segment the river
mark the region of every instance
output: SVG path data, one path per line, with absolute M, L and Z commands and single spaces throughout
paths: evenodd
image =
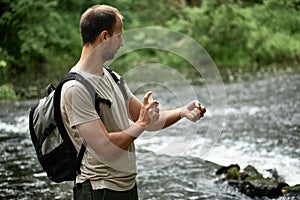
M 235 83 L 225 84 L 227 106 L 219 111 L 219 115 L 225 115 L 222 134 L 212 150 L 204 160 L 198 157 L 211 117 L 208 94 L 205 88 L 200 86 L 196 87 L 197 95 L 207 107 L 207 113 L 205 118 L 198 122 L 196 136 L 186 145 L 183 154 L 173 154 L 169 152 L 172 141 L 176 140 L 185 134 L 189 134 L 194 127 L 193 123 L 183 120 L 176 125 L 160 132 L 148 133 L 136 140 L 138 175 L 137 179 L 140 199 L 173 199 L 194 200 L 198 199 L 227 200 L 251 199 L 232 188 L 224 183 L 216 183 L 217 177 L 215 173 L 218 165 L 238 164 L 243 168 L 250 163 L 266 176 L 268 176 L 267 169 L 276 169 L 289 185 L 300 184 L 300 73 L 292 73 L 250 81 L 242 81 Z M 57 184 L 50 182 L 39 166 L 28 132 L 28 110 L 36 101 L 26 101 L 13 103 L 1 103 L 0 128 L 0 181 L 0 199 L 72 199 L 72 183 Z M 164 106 L 172 106 L 172 101 L 170 96 L 157 93 L 156 97 L 162 101 Z

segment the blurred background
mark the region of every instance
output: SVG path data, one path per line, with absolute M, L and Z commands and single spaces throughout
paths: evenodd
M 158 26 L 180 32 L 192 38 L 201 44 L 217 65 L 224 83 L 227 106 L 215 112 L 216 116 L 225 117 L 222 127 L 222 133 L 219 140 L 205 160 L 199 159 L 199 153 L 206 137 L 206 132 L 212 118 L 211 96 L 198 72 L 185 60 L 169 52 L 153 49 L 141 49 L 123 55 L 109 66 L 123 75 L 133 66 L 146 65 L 150 63 L 161 63 L 181 73 L 191 84 L 197 96 L 207 108 L 206 116 L 196 125 L 184 120 L 180 121 L 177 125 L 158 133 L 147 134 L 136 141 L 137 159 L 139 173 L 137 178 L 140 199 L 194 199 L 249 200 L 251 198 L 224 183 L 220 183 L 215 173 L 220 166 L 238 164 L 242 168 L 250 164 L 266 177 L 270 176 L 270 169 L 277 172 L 279 177 L 288 184 L 292 186 L 300 183 L 300 57 L 300 0 L 113 0 L 92 1 L 80 0 L 0 0 L 0 153 L 0 199 L 72 199 L 72 183 L 56 184 L 50 181 L 39 165 L 28 131 L 28 111 L 38 100 L 46 94 L 45 89 L 50 82 L 57 84 L 63 76 L 79 59 L 81 51 L 81 40 L 79 30 L 79 20 L 82 13 L 93 4 L 106 4 L 117 7 L 124 16 L 124 31 L 149 26 Z M 180 156 L 169 155 L 158 151 L 168 145 L 174 147 L 173 141 L 184 139 L 184 135 L 195 133 L 190 144 Z M 155 92 L 155 97 L 167 108 L 179 105 L 174 93 L 165 87 Z M 175 86 L 179 93 L 188 101 L 192 92 L 179 84 Z M 298 199 L 288 196 L 283 196 L 275 199 Z
M 147 0 L 143 1 L 135 0 L 93 1 L 78 0 L 74 1 L 66 0 L 20 0 L 16 1 L 0 0 L 0 73 L 1 77 L 0 84 L 0 100 L 9 100 L 35 98 L 44 95 L 44 88 L 50 81 L 55 83 L 78 61 L 81 51 L 81 40 L 79 30 L 79 22 L 80 16 L 85 9 L 94 4 L 107 4 L 117 7 L 125 17 L 124 24 L 124 30 L 149 26 L 159 26 L 184 33 L 200 43 L 212 57 L 221 72 L 224 81 L 231 81 L 245 79 L 250 79 L 249 75 L 259 71 L 260 76 L 278 73 L 299 67 L 300 57 L 300 17 L 299 13 L 300 5 L 299 0 Z M 139 50 L 122 57 L 111 67 L 122 73 L 137 64 L 151 62 L 158 62 L 175 68 L 187 77 L 193 77 L 193 72 L 189 71 L 188 64 L 176 56 L 169 53 L 156 50 Z

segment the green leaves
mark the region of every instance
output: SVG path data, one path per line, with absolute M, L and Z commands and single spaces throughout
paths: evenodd
M 19 98 L 16 94 L 15 92 L 12 84 L 3 84 L 5 85 L 0 85 L 0 103 L 1 101 L 5 101 L 9 100 L 11 101 L 14 100 L 18 100 Z
M 124 30 L 153 26 L 160 26 L 184 33 L 199 42 L 209 53 L 219 68 L 235 69 L 256 66 L 264 66 L 276 63 L 280 64 L 299 63 L 300 53 L 300 0 L 204 0 L 194 1 L 172 0 L 118 0 L 114 1 L 104 0 L 100 3 L 117 7 L 124 16 Z M 44 86 L 51 80 L 60 78 L 79 58 L 81 49 L 81 40 L 79 30 L 79 19 L 82 12 L 90 6 L 100 2 L 95 0 L 90 1 L 82 0 L 18 0 L 14 1 L 8 0 L 1 0 L 0 5 L 0 69 L 1 77 L 0 84 L 12 83 L 16 91 L 21 91 L 18 87 L 29 86 L 33 84 L 27 77 L 47 77 L 43 80 L 36 81 Z M 188 64 L 182 59 L 170 53 L 151 50 L 143 50 L 122 57 L 118 63 L 121 69 L 126 69 L 132 63 L 160 62 L 160 63 L 176 67 L 186 74 L 193 73 L 184 71 Z M 26 79 L 16 83 L 12 82 L 11 76 L 17 76 Z M 27 93 L 23 89 L 21 93 Z
M 3 39 L 1 42 L 1 48 L 8 53 L 8 55 L 14 59 L 5 61 L 8 63 L 8 67 L 13 68 L 18 71 L 28 71 L 26 72 L 34 71 L 41 67 L 40 65 L 47 62 L 51 62 L 56 59 L 54 56 L 57 51 L 63 50 L 70 45 L 72 36 L 70 34 L 71 30 L 67 28 L 74 28 L 67 25 L 67 23 L 57 9 L 58 2 L 55 0 L 46 1 L 42 0 L 37 0 L 33 1 L 29 0 L 20 0 L 16 1 L 4 1 L 3 14 L 0 21 L 1 35 Z M 49 55 L 54 55 L 50 57 Z
M 285 0 L 267 0 L 255 2 L 239 1 L 202 0 L 202 7 L 185 7 L 182 15 L 175 19 L 167 21 L 169 28 L 177 30 L 187 34 L 197 40 L 212 56 L 218 66 L 233 67 L 242 67 L 256 65 L 268 65 L 274 63 L 288 63 L 299 62 L 300 50 L 300 15 L 298 14 L 300 1 L 296 0 L 291 1 Z

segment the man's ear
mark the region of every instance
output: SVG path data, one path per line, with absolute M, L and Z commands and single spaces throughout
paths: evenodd
M 109 39 L 109 34 L 107 30 L 102 31 L 99 35 L 98 38 L 101 42 L 102 42 L 106 40 L 108 37 Z

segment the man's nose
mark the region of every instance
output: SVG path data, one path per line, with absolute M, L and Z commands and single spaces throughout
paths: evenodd
M 123 46 L 123 42 L 121 34 L 119 37 L 119 45 L 120 47 Z

